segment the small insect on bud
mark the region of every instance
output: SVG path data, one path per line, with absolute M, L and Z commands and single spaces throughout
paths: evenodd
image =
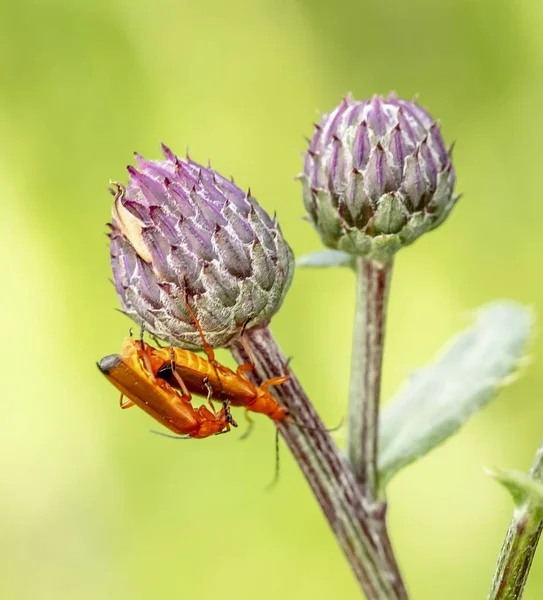
M 305 155 L 304 172 L 298 177 L 303 181 L 305 207 L 311 221 L 325 245 L 353 254 L 383 261 L 389 260 L 398 249 L 412 243 L 422 234 L 438 226 L 447 216 L 460 196 L 454 195 L 455 173 L 451 159 L 451 149 L 445 147 L 438 125 L 426 111 L 415 103 L 400 99 L 391 93 L 387 99 L 376 95 L 370 100 L 356 101 L 349 96 L 317 125 Z
M 243 326 L 251 327 L 268 321 L 278 310 L 290 285 L 294 269 L 292 251 L 284 239 L 276 218 L 271 219 L 249 192 L 245 193 L 232 182 L 209 167 L 204 167 L 189 158 L 181 159 L 163 145 L 164 161 L 148 161 L 136 155 L 138 168 L 128 166 L 129 177 L 128 187 L 114 182 L 114 200 L 110 237 L 111 262 L 116 290 L 124 312 L 153 335 L 173 345 L 196 349 L 202 349 L 201 339 L 187 308 L 188 298 L 207 340 L 214 347 L 225 346 L 240 333 Z

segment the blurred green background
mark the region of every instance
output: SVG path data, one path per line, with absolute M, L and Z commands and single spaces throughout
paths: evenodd
M 141 411 L 120 412 L 117 393 L 97 371 L 94 361 L 118 349 L 129 327 L 111 287 L 105 226 L 110 214 L 109 178 L 123 180 L 135 149 L 151 159 L 159 156 L 159 139 L 182 154 L 188 145 L 194 159 L 205 161 L 250 189 L 269 211 L 277 210 L 285 234 L 297 255 L 319 248 L 318 239 L 302 217 L 301 186 L 292 180 L 301 167 L 300 153 L 319 111 L 331 110 L 348 90 L 360 98 L 394 89 L 407 99 L 419 92 L 421 103 L 443 122 L 446 140 L 457 140 L 455 160 L 462 199 L 445 226 L 399 254 L 393 281 L 386 353 L 384 397 L 388 399 L 407 375 L 430 359 L 450 335 L 469 322 L 472 309 L 496 297 L 512 297 L 543 311 L 542 253 L 541 134 L 543 127 L 543 4 L 538 0 L 503 2 L 458 0 L 364 1 L 266 0 L 193 3 L 182 0 L 64 0 L 4 2 L 0 6 L 0 125 L 2 401 L 0 405 L 0 597 L 11 600 L 197 598 L 202 599 L 359 598 L 358 588 L 297 468 L 283 447 L 281 482 L 271 493 L 264 490 L 274 473 L 273 425 L 261 417 L 251 439 L 240 444 L 239 432 L 207 440 L 176 443 L 150 434 L 151 420 Z M 485 598 L 512 507 L 506 493 L 483 473 L 482 465 L 526 469 L 543 434 L 543 339 L 534 342 L 534 360 L 524 376 L 450 442 L 397 477 L 390 486 L 390 530 L 409 589 L 416 600 Z M 288 298 L 273 324 L 274 332 L 325 421 L 334 426 L 346 411 L 354 281 L 349 271 L 298 271 Z M 535 561 L 525 599 L 543 597 L 543 549 Z

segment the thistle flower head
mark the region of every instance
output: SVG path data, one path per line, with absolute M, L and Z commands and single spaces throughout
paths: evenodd
M 456 178 L 451 159 L 451 150 L 446 148 L 438 126 L 426 110 L 414 103 L 397 98 L 393 93 L 386 98 L 375 96 L 370 100 L 356 101 L 349 96 L 317 125 L 305 155 L 304 170 L 300 177 L 304 187 L 304 202 L 309 218 L 325 245 L 353 254 L 384 261 L 389 260 L 398 249 L 411 243 L 424 233 L 436 227 L 446 218 L 458 198 L 453 192 Z
M 150 161 L 136 155 L 138 167 L 128 166 L 129 182 L 127 187 L 115 183 L 110 240 L 110 252 L 116 290 L 122 305 L 122 310 L 151 333 L 170 344 L 198 349 L 203 346 L 187 306 L 187 299 L 196 314 L 207 341 L 214 347 L 226 346 L 245 326 L 250 327 L 269 320 L 279 308 L 289 287 L 293 273 L 293 257 L 275 217 L 271 219 L 249 192 L 245 193 L 232 182 L 209 167 L 204 167 L 189 158 L 180 159 L 167 146 L 162 146 L 165 161 Z

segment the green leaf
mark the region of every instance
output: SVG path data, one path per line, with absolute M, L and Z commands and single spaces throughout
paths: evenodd
M 314 252 L 301 256 L 296 262 L 296 267 L 309 267 L 313 268 L 328 267 L 347 267 L 354 268 L 355 258 L 353 255 L 338 250 L 328 249 Z
M 513 301 L 499 301 L 487 305 L 478 311 L 478 317 L 475 325 L 461 333 L 443 350 L 433 364 L 415 373 L 382 412 L 380 426 L 380 452 L 379 461 L 381 484 L 385 483 L 399 470 L 430 451 L 456 432 L 471 416 L 489 402 L 512 377 L 519 367 L 532 329 L 533 315 L 529 309 Z
M 538 514 L 540 519 L 543 512 L 543 483 L 535 480 L 527 474 L 516 471 L 509 471 L 493 470 L 487 469 L 487 473 L 494 478 L 508 490 L 512 497 L 515 503 L 519 507 L 528 503 Z

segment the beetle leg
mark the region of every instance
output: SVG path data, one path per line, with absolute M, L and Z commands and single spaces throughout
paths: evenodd
M 248 358 L 248 362 L 242 364 L 238 366 L 236 373 L 245 379 L 247 379 L 245 373 L 254 370 L 255 366 L 253 358 L 249 348 L 244 338 L 245 328 L 248 322 L 248 320 L 243 327 L 240 336 L 239 340 Z
M 182 392 L 181 398 L 182 400 L 190 402 L 192 398 L 192 396 L 182 378 L 178 372 L 176 368 L 174 348 L 170 348 L 171 362 L 170 360 L 172 375 L 178 384 Z
M 208 377 L 205 377 L 203 381 L 204 386 L 206 387 L 208 392 L 207 397 L 207 401 L 210 407 L 213 414 L 216 415 L 216 411 L 215 407 L 212 402 L 212 399 L 213 389 L 209 381 Z
M 218 383 L 222 391 L 222 382 L 219 373 L 218 369 L 221 365 L 215 358 L 214 351 L 211 345 L 207 341 L 204 334 L 200 324 L 195 313 L 190 305 L 189 301 L 189 297 L 185 287 L 185 298 L 186 306 L 194 322 L 200 336 L 202 342 L 203 348 L 207 356 L 209 362 L 212 366 L 216 375 Z
M 120 408 L 123 409 L 129 408 L 135 405 L 136 404 L 132 401 L 128 399 L 125 401 L 123 401 L 124 396 L 121 392 L 120 399 Z
M 189 293 L 185 292 L 185 300 L 186 306 L 188 310 L 200 336 L 202 342 L 203 348 L 208 358 L 208 361 L 212 364 L 217 364 L 214 353 L 213 349 L 210 344 L 206 341 L 205 336 L 202 329 L 200 324 L 194 311 L 190 305 L 189 300 L 188 294 Z
M 149 375 L 153 383 L 157 382 L 156 381 L 155 373 L 153 371 L 152 365 L 150 359 L 148 351 L 148 346 L 143 340 L 143 336 L 144 330 L 142 327 L 140 340 L 141 352 L 141 359 L 143 363 L 144 368 Z
M 284 375 L 268 379 L 262 382 L 259 388 L 265 392 L 268 392 L 268 386 L 275 386 L 280 385 L 286 382 L 290 379 L 289 364 L 292 358 L 288 358 L 284 366 Z
M 268 386 L 275 386 L 280 385 L 286 382 L 290 379 L 290 374 L 277 377 L 266 380 L 260 385 L 260 389 L 265 392 L 268 392 Z

